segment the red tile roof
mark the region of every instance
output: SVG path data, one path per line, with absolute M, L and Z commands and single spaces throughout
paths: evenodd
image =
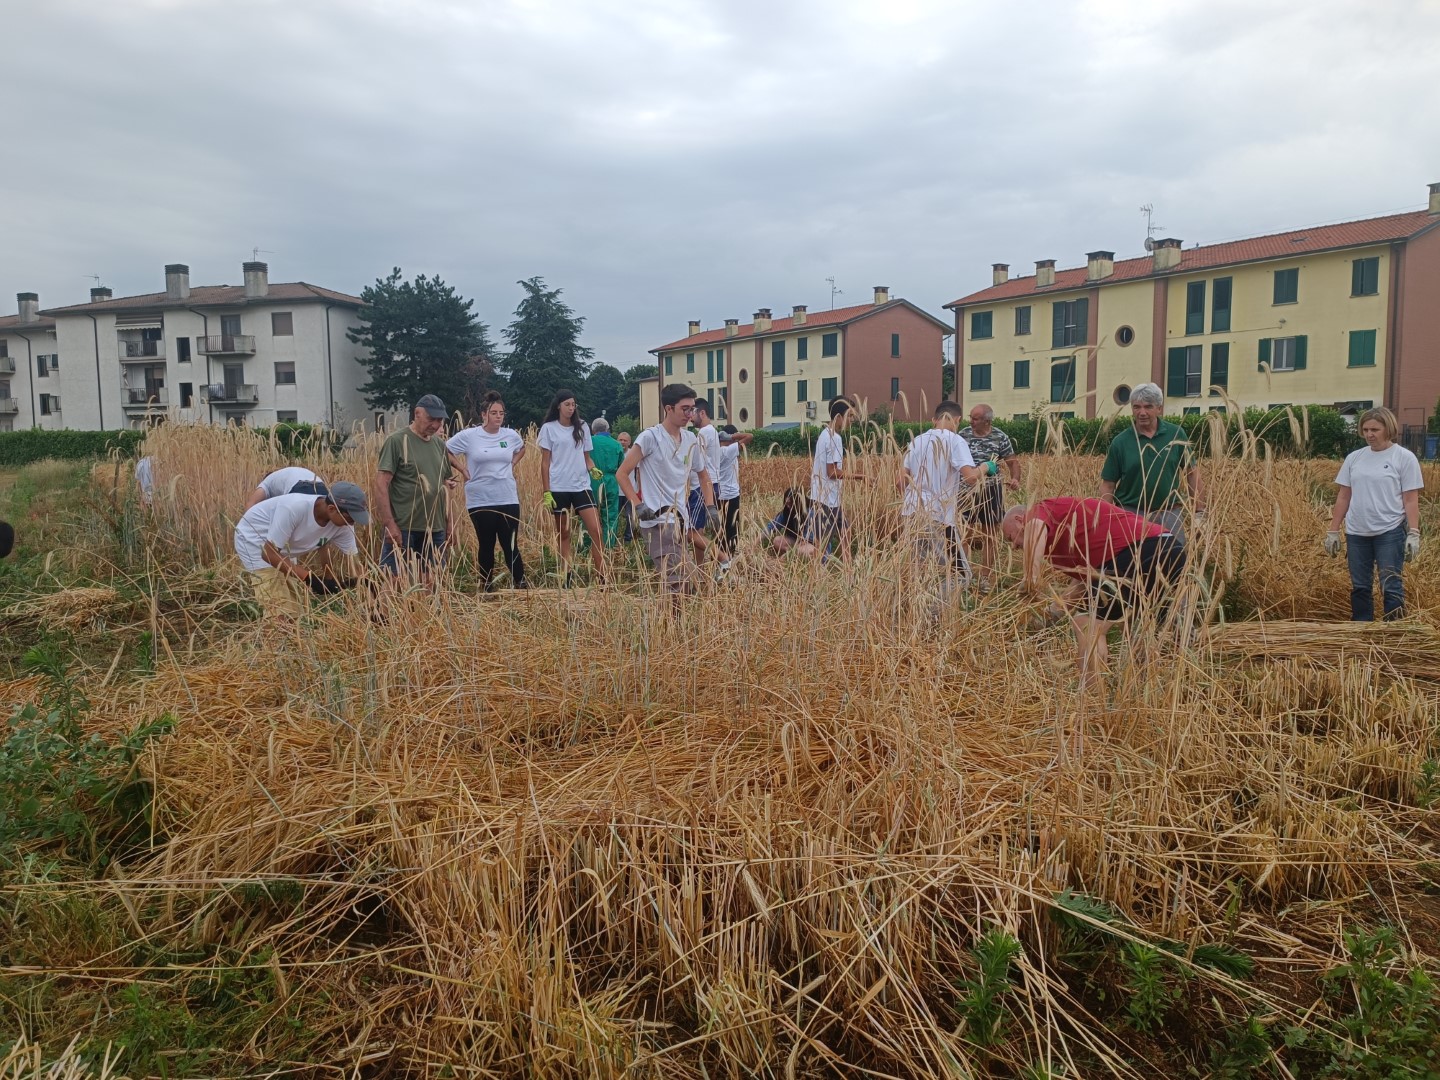
M 653 353 L 701 347 L 705 345 L 749 338 L 775 336 L 799 329 L 801 325 L 805 328 L 840 326 L 900 305 L 907 307 L 936 323 L 948 333 L 953 333 L 953 328 L 906 300 L 898 298 L 883 304 L 870 303 L 808 314 L 803 324 L 796 324 L 791 316 L 773 319 L 769 330 L 756 333 L 753 323 L 740 325 L 736 336 L 728 336 L 725 329 L 704 331 L 649 350 Z
M 1034 276 L 1019 277 L 960 298 L 945 305 L 948 310 L 1022 297 L 1159 276 L 1171 276 L 1248 262 L 1286 258 L 1330 250 L 1371 245 L 1410 238 L 1440 223 L 1440 219 L 1425 210 L 1335 224 L 1183 249 L 1178 267 L 1156 274 L 1151 255 L 1115 262 L 1113 275 L 1089 283 L 1085 266 L 1057 271 L 1055 285 L 1037 289 Z
M 189 297 L 183 300 L 172 300 L 163 292 L 134 296 L 56 308 L 45 309 L 44 314 L 51 316 L 76 313 L 95 313 L 162 308 L 204 307 L 270 303 L 318 302 L 326 301 L 358 307 L 363 306 L 363 301 L 357 297 L 300 282 L 270 284 L 266 296 L 252 300 L 246 298 L 244 286 L 199 286 L 191 288 Z
M 30 330 L 47 330 L 54 329 L 56 322 L 52 319 L 43 318 L 27 323 L 21 323 L 19 314 L 7 316 L 0 316 L 0 332 L 9 332 L 17 330 L 21 332 L 26 332 Z

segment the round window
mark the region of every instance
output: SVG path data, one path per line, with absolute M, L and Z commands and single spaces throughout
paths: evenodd
M 1117 344 L 1123 347 L 1131 345 L 1135 338 L 1135 331 L 1131 326 L 1125 325 L 1118 328 L 1116 332 L 1115 337 Z
M 744 383 L 748 381 L 748 371 L 742 367 L 738 373 L 739 382 Z
M 1131 387 L 1126 384 L 1120 384 L 1115 389 L 1113 393 L 1113 400 L 1116 405 L 1120 406 L 1124 406 L 1129 403 L 1131 392 Z
M 738 413 L 739 420 L 743 423 L 748 422 L 748 410 L 742 407 Z

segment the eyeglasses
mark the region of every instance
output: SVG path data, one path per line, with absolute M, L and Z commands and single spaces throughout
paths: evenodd
M 692 406 L 671 406 L 682 414 L 686 415 L 693 414 L 696 410 L 696 406 L 690 405 Z

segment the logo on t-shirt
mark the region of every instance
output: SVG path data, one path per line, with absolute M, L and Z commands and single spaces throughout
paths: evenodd
M 498 443 L 500 448 L 506 448 L 508 444 L 506 440 L 502 440 Z

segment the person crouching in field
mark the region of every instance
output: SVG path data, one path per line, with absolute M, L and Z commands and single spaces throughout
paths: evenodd
M 947 569 L 947 594 L 951 586 L 968 584 L 971 576 L 970 566 L 956 526 L 957 505 L 963 483 L 976 484 L 982 481 L 987 471 L 976 466 L 967 442 L 956 431 L 963 413 L 958 403 L 946 400 L 936 407 L 931 428 L 916 437 L 907 451 L 899 483 L 904 499 L 901 515 L 923 556 L 940 559 Z M 999 468 L 992 460 L 990 473 Z
M 1108 666 L 1107 633 L 1112 626 L 1132 618 L 1148 604 L 1159 614 L 1167 591 L 1177 582 L 1186 564 L 1185 546 L 1171 532 L 1139 515 L 1095 498 L 1058 497 L 1011 509 L 1001 522 L 1004 538 L 1023 553 L 1025 591 L 1038 593 L 1045 561 L 1074 581 L 1064 601 L 1075 611 L 1071 618 L 1075 636 L 1078 668 L 1082 689 L 1097 686 Z
M 369 524 L 367 496 L 358 485 L 343 482 L 335 484 L 328 495 L 288 494 L 265 500 L 246 511 L 235 529 L 234 548 L 251 581 L 255 597 L 266 619 L 293 619 L 304 613 L 313 572 L 296 561 L 298 556 L 330 544 L 349 556 L 359 552 L 353 526 Z
M 799 554 L 807 556 L 814 554 L 814 549 L 804 538 L 804 529 L 807 519 L 807 509 L 803 491 L 792 487 L 785 490 L 780 511 L 765 527 L 765 538 L 771 554 L 780 557 L 793 550 Z
M 664 590 L 671 594 L 678 613 L 680 592 L 693 588 L 696 569 L 688 536 L 690 523 L 688 506 L 691 474 L 698 474 L 703 504 L 712 513 L 716 505 L 709 473 L 705 470 L 697 436 L 688 426 L 695 409 L 695 390 L 682 384 L 667 384 L 661 391 L 662 422 L 640 433 L 618 469 L 617 483 L 633 510 L 640 532 L 644 535 L 649 556 L 659 572 Z
M 311 470 L 296 465 L 275 470 L 263 478 L 252 492 L 244 508 L 247 512 L 253 506 L 266 499 L 290 493 L 319 495 L 327 494 L 327 486 L 323 480 Z

